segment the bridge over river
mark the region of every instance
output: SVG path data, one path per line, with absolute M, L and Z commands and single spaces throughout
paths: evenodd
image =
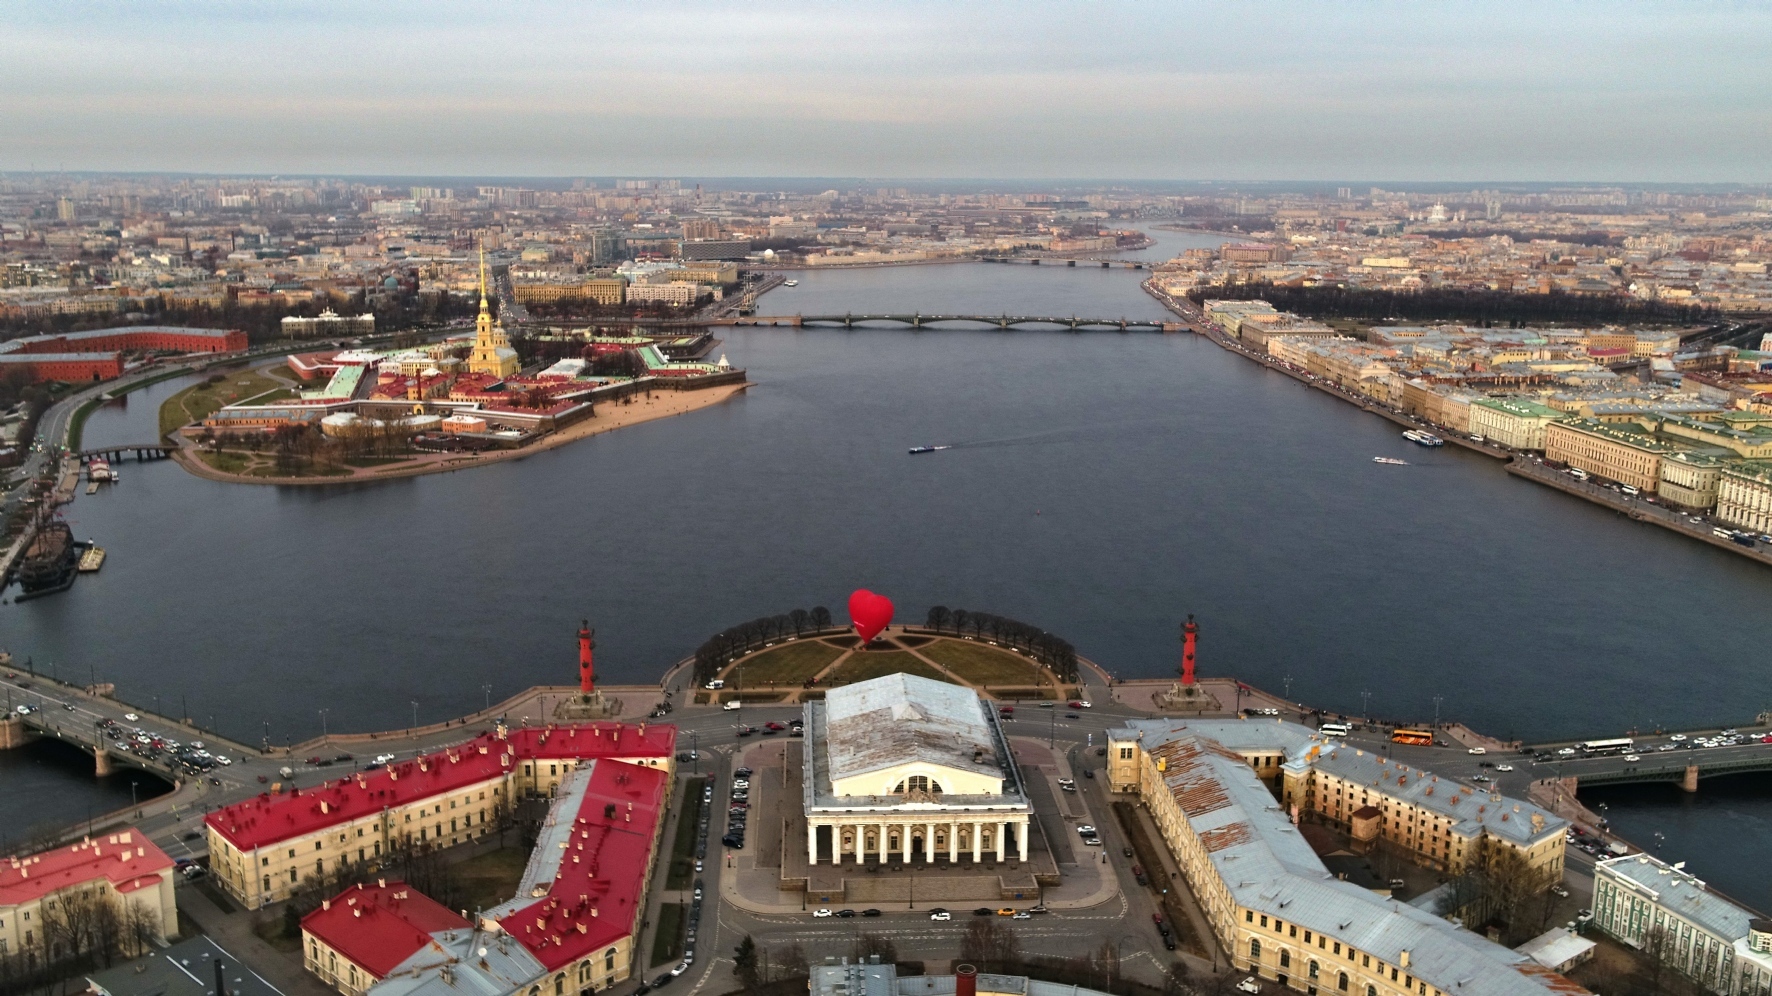
M 763 316 L 739 316 L 720 320 L 717 324 L 747 326 L 850 328 L 867 327 L 894 327 L 924 329 L 962 329 L 991 328 L 1003 330 L 1025 330 L 1180 332 L 1188 330 L 1182 323 L 1163 320 L 1066 316 L 1039 316 L 928 314 L 914 312 L 894 314 L 830 314 Z

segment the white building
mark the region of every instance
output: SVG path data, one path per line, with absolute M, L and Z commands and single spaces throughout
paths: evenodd
M 375 317 L 373 313 L 366 313 L 351 317 L 340 316 L 328 308 L 316 317 L 288 316 L 281 319 L 280 327 L 284 336 L 292 338 L 369 335 L 375 333 Z
M 824 700 L 805 704 L 804 809 L 807 821 L 809 863 L 877 860 L 927 864 L 996 861 L 1027 858 L 1031 807 L 1003 730 L 973 690 L 956 685 L 900 673 L 829 690 Z
M 1772 922 L 1708 889 L 1703 881 L 1683 870 L 1683 862 L 1670 865 L 1648 854 L 1637 854 L 1601 861 L 1595 866 L 1594 925 L 1628 945 L 1644 950 L 1716 993 L 1758 996 L 1772 987 Z

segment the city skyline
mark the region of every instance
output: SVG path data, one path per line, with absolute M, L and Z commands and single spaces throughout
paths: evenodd
M 1439 12 L 1372 3 L 1335 7 L 1269 6 L 1258 16 L 1211 4 L 1159 8 L 1038 6 L 1011 20 L 991 5 L 728 9 L 691 3 L 610 11 L 540 4 L 520 18 L 492 18 L 483 8 L 444 4 L 419 8 L 261 4 L 249 9 L 23 3 L 10 5 L 4 51 L 12 95 L 0 123 L 14 139 L 0 155 L 4 170 L 53 170 L 454 175 L 886 176 L 907 178 L 1323 180 L 1377 176 L 1447 182 L 1760 182 L 1772 143 L 1772 81 L 1759 56 L 1772 40 L 1772 13 L 1761 3 L 1707 9 L 1565 3 L 1536 9 L 1529 25 L 1499 5 Z

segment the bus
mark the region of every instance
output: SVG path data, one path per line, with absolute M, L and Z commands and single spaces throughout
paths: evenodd
M 1344 723 L 1323 723 L 1318 728 L 1318 732 L 1325 737 L 1333 737 L 1346 738 L 1351 732 L 1351 727 Z
M 1631 738 L 1618 738 L 1583 742 L 1577 745 L 1585 753 L 1591 754 L 1613 752 L 1629 752 L 1633 747 L 1634 743 Z
M 1393 743 L 1401 744 L 1431 746 L 1434 742 L 1434 734 L 1430 730 L 1412 729 L 1397 729 L 1392 732 L 1391 739 Z

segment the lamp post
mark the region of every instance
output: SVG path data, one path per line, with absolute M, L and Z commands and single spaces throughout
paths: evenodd
M 323 740 L 328 737 L 327 720 L 327 715 L 330 709 L 324 708 L 317 710 L 322 724 L 322 734 Z
M 1114 942 L 1115 948 L 1115 956 L 1114 961 L 1106 966 L 1107 976 L 1107 990 L 1111 993 L 1113 967 L 1118 965 L 1121 959 L 1122 945 L 1127 940 L 1137 940 L 1130 935 L 1123 934 Z M 1124 980 L 1125 974 L 1123 969 L 1121 973 L 1122 980 Z
M 1361 694 L 1363 705 L 1362 709 L 1363 717 L 1369 723 L 1371 718 L 1369 705 L 1371 694 L 1368 690 L 1362 690 Z
M 1440 708 L 1444 697 L 1436 695 L 1432 700 L 1435 708 L 1434 725 L 1437 730 L 1440 724 Z
M 490 711 L 490 693 L 492 686 L 491 684 L 483 684 L 482 688 L 484 700 L 484 711 Z
M 415 699 L 411 700 L 412 718 L 412 723 L 411 728 L 415 730 L 418 724 L 417 722 L 418 700 Z

